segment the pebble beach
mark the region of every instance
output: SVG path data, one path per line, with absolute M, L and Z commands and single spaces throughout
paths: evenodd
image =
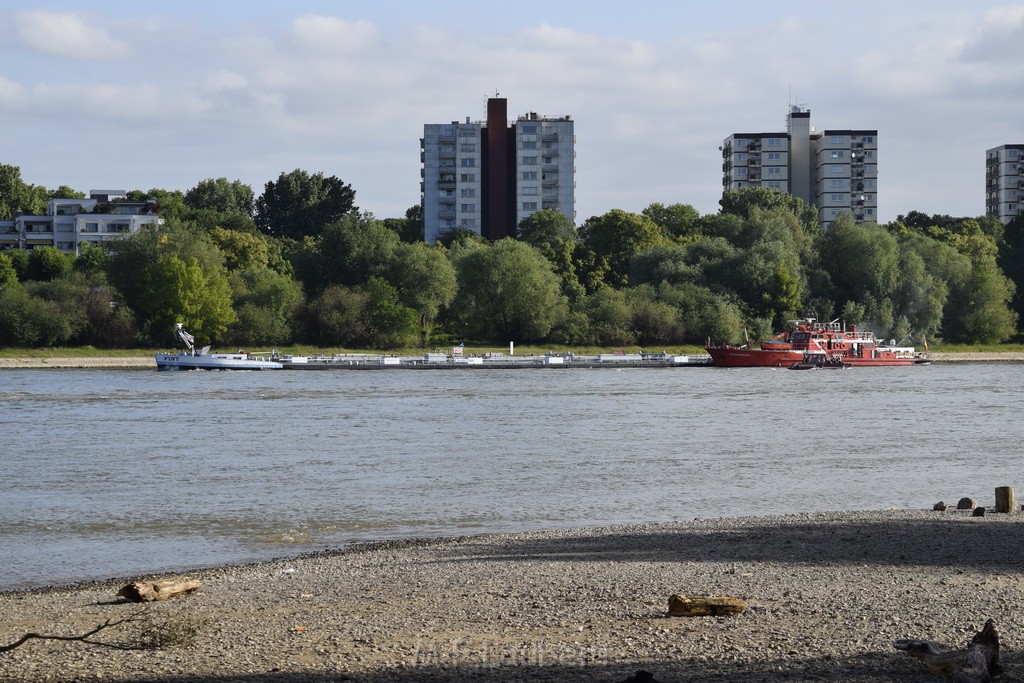
M 942 681 L 892 645 L 898 639 L 921 638 L 963 648 L 991 617 L 1001 639 L 1002 681 L 1024 681 L 1024 616 L 1018 608 L 1024 596 L 1023 513 L 977 515 L 954 509 L 798 514 L 766 517 L 701 519 L 672 523 L 368 544 L 254 565 L 205 569 L 181 574 L 202 582 L 197 592 L 144 606 L 116 598 L 119 589 L 134 577 L 80 585 L 0 593 L 0 645 L 11 644 L 27 633 L 73 636 L 130 616 L 134 621 L 100 630 L 93 639 L 121 645 L 162 642 L 156 649 L 124 650 L 80 642 L 33 639 L 0 655 L 0 681 L 208 681 L 227 682 L 580 681 L 622 681 L 642 670 L 658 681 Z M 715 617 L 673 617 L 666 614 L 669 595 L 737 597 L 748 605 L 741 614 Z

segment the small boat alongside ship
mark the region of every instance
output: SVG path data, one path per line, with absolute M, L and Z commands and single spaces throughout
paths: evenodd
M 284 364 L 268 356 L 251 355 L 244 351 L 233 353 L 211 353 L 208 345 L 196 351 L 194 344 L 194 337 L 183 329 L 183 323 L 175 323 L 175 335 L 186 347 L 188 351 L 174 352 L 156 352 L 155 357 L 157 370 L 190 370 L 194 369 L 217 370 L 251 370 L 284 369 Z
M 797 369 L 814 369 L 822 367 L 907 366 L 931 363 L 927 353 L 917 352 L 914 347 L 896 346 L 894 341 L 887 345 L 880 344 L 871 331 L 858 330 L 855 325 L 849 329 L 837 319 L 827 323 L 816 322 L 814 317 L 791 321 L 792 329 L 754 345 L 707 344 L 706 349 L 712 360 L 712 365 L 719 367 L 781 367 Z

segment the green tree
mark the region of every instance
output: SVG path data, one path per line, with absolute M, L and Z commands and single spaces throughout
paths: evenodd
M 799 222 L 808 233 L 815 234 L 819 232 L 819 222 L 816 208 L 795 195 L 764 187 L 753 187 L 725 191 L 719 203 L 723 214 L 730 214 L 749 219 L 754 206 L 763 210 L 784 209 L 794 214 Z
M 458 284 L 454 266 L 441 248 L 423 242 L 397 244 L 394 249 L 392 261 L 387 273 L 387 279 L 397 290 L 402 303 L 416 312 L 420 346 L 425 348 L 428 344 L 430 335 L 442 309 L 450 304 L 456 296 Z
M 396 233 L 401 241 L 405 243 L 415 243 L 424 241 L 424 225 L 422 207 L 419 205 L 415 205 L 406 210 L 405 218 L 385 218 L 382 222 L 384 226 Z
M 358 213 L 358 209 L 354 206 L 355 192 L 350 186 L 334 176 L 326 177 L 321 173 L 311 174 L 299 168 L 289 173 L 282 173 L 276 181 L 267 181 L 263 194 L 256 199 L 255 216 L 257 226 L 267 234 L 299 240 L 306 236 L 317 236 L 329 225 L 338 221 L 348 214 Z
M 291 342 L 295 333 L 296 319 L 304 299 L 301 285 L 290 277 L 264 266 L 233 271 L 228 277 L 231 288 L 237 319 L 228 329 L 225 338 L 227 342 L 237 345 L 283 345 Z
M 28 265 L 25 279 L 32 281 L 50 281 L 70 272 L 73 266 L 74 257 L 64 253 L 52 246 L 41 246 L 33 249 L 29 252 Z
M 392 261 L 394 251 L 399 243 L 398 236 L 369 214 L 361 215 L 350 214 L 326 227 L 318 238 L 305 240 L 293 259 L 296 276 L 304 285 L 307 292 L 314 294 L 322 291 L 331 284 L 354 286 L 364 283 L 372 276 L 386 273 Z
M 842 213 L 824 235 L 821 242 L 821 261 L 836 287 L 836 300 L 843 303 L 850 300 L 860 302 L 888 297 L 895 289 L 899 279 L 899 253 L 897 240 L 888 232 L 875 224 L 855 225 L 851 216 Z
M 637 342 L 644 346 L 658 343 L 667 344 L 681 343 L 683 339 L 683 331 L 680 322 L 680 311 L 677 306 L 662 300 L 658 289 L 650 285 L 641 285 L 625 291 L 630 311 L 631 326 Z
M 0 288 L 0 346 L 33 347 L 49 347 L 64 342 L 74 334 L 72 322 L 67 319 L 57 305 L 40 297 L 33 296 L 22 283 L 14 283 Z
M 739 306 L 726 295 L 717 293 L 705 287 L 693 284 L 684 284 L 676 286 L 661 288 L 660 295 L 663 301 L 676 307 L 679 311 L 678 321 L 684 343 L 702 344 L 709 340 L 720 342 L 736 342 L 742 340 L 743 324 L 743 316 Z
M 463 330 L 473 338 L 526 342 L 543 340 L 567 311 L 567 301 L 560 291 L 560 283 L 550 264 L 536 249 L 515 240 L 507 238 L 491 244 L 458 250 L 453 254 L 459 283 L 454 309 L 458 311 Z
M 582 307 L 590 322 L 590 331 L 595 343 L 602 346 L 619 346 L 632 344 L 636 341 L 632 326 L 632 311 L 624 291 L 605 287 L 587 296 Z
M 225 267 L 230 271 L 261 269 L 267 268 L 270 263 L 270 248 L 267 238 L 263 235 L 226 229 L 221 227 L 215 227 L 209 233 L 210 240 L 218 247 L 223 255 Z
M 532 213 L 517 226 L 517 239 L 534 247 L 551 263 L 562 282 L 562 291 L 572 303 L 578 301 L 585 295 L 585 290 L 579 278 L 574 255 L 579 242 L 577 232 L 571 220 L 559 211 L 543 210 Z
M 0 164 L 0 220 L 10 220 L 18 210 L 37 215 L 45 214 L 47 195 L 45 188 L 27 184 L 22 181 L 20 167 L 16 166 Z
M 18 283 L 18 276 L 12 259 L 7 254 L 0 252 L 0 288 Z
M 664 232 L 674 240 L 684 242 L 700 237 L 701 233 L 700 214 L 692 205 L 677 203 L 666 206 L 659 203 L 652 203 L 642 211 L 642 215 L 648 218 L 661 227 Z
M 662 229 L 650 219 L 644 216 L 614 209 L 604 215 L 590 218 L 583 224 L 580 233 L 583 246 L 597 256 L 597 262 L 607 262 L 608 271 L 604 278 L 607 283 L 614 287 L 621 287 L 628 284 L 629 260 L 636 255 L 664 243 L 667 239 Z
M 77 257 L 74 258 L 73 265 L 73 269 L 78 272 L 91 273 L 105 273 L 109 262 L 109 254 L 102 248 L 87 242 L 80 245 L 81 250 Z
M 397 289 L 381 277 L 373 276 L 359 288 L 367 295 L 367 305 L 364 316 L 366 331 L 366 338 L 360 341 L 369 348 L 384 349 L 392 349 L 411 345 L 418 335 L 417 313 L 413 309 L 401 303 Z
M 128 237 L 112 243 L 108 274 L 111 283 L 125 298 L 127 304 L 136 316 L 143 338 L 153 342 L 167 342 L 175 322 L 181 322 L 203 343 L 218 341 L 222 332 L 235 320 L 229 286 L 221 252 L 205 235 L 191 232 L 175 221 L 169 221 L 162 226 L 148 225 Z
M 255 196 L 251 187 L 239 180 L 228 181 L 225 177 L 214 179 L 208 179 L 201 181 L 194 187 L 185 192 L 183 199 L 186 206 L 194 210 L 211 210 L 223 213 L 234 213 L 252 217 L 254 208 Z
M 142 202 L 155 201 L 158 214 L 166 221 L 180 221 L 187 217 L 188 208 L 185 204 L 183 192 L 176 190 L 166 190 L 158 188 L 153 188 L 147 191 L 139 190 L 131 190 L 126 193 L 127 200 L 133 202 Z
M 307 315 L 307 335 L 313 341 L 325 346 L 345 346 L 358 339 L 365 338 L 366 312 L 369 306 L 370 296 L 365 292 L 341 285 L 330 285 L 309 303 Z

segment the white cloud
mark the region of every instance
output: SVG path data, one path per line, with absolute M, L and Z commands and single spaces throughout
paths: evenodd
M 354 52 L 369 48 L 377 41 L 378 33 L 376 26 L 368 21 L 356 21 L 350 22 L 333 16 L 305 15 L 295 18 L 292 28 L 292 37 L 298 46 L 324 52 Z
M 73 13 L 38 10 L 23 10 L 15 13 L 13 18 L 16 32 L 21 41 L 31 49 L 47 55 L 71 59 L 100 60 L 114 60 L 129 57 L 132 52 L 126 43 L 113 37 L 102 27 L 88 24 L 82 16 Z

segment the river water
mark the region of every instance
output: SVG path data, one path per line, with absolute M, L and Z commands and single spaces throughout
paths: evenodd
M 1020 486 L 1024 420 L 1024 364 L 1004 362 L 797 372 L 779 369 L 585 369 L 316 371 L 159 373 L 154 370 L 0 370 L 0 460 L 0 590 L 268 559 L 371 540 L 811 511 L 930 507 L 939 499 L 954 503 L 963 495 L 991 502 L 996 485 Z

